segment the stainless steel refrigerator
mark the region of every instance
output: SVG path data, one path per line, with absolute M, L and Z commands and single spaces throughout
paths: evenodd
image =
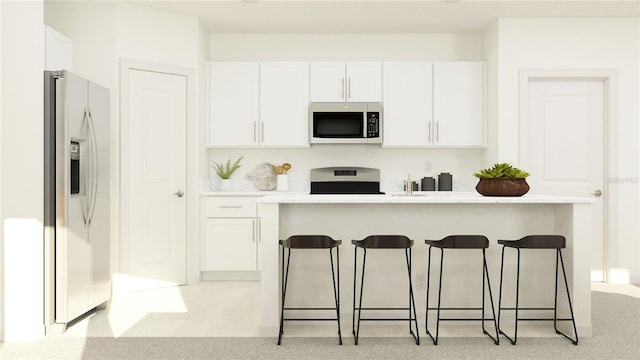
M 108 89 L 66 71 L 44 71 L 45 112 L 44 125 L 45 186 L 44 190 L 45 252 L 45 332 L 50 333 L 62 333 L 69 324 L 95 309 L 106 304 L 111 294 L 110 247 L 110 94 Z

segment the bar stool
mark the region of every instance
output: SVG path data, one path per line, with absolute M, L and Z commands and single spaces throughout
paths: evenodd
M 429 245 L 428 258 L 426 304 L 425 327 L 427 333 L 431 338 L 434 344 L 437 345 L 438 341 L 440 321 L 481 321 L 483 333 L 489 336 L 497 346 L 499 344 L 498 329 L 487 265 L 485 249 L 489 247 L 489 241 L 485 236 L 479 235 L 452 235 L 439 240 L 425 240 L 425 244 Z M 481 249 L 483 261 L 482 266 L 482 308 L 456 307 L 441 307 L 441 301 L 444 249 Z M 438 300 L 437 307 L 429 307 L 430 276 L 431 262 L 431 251 L 433 247 L 439 248 L 441 250 L 439 279 Z M 440 318 L 440 312 L 450 310 L 481 310 L 481 318 Z M 437 310 L 436 333 L 435 338 L 430 332 L 428 326 L 428 316 L 430 310 Z M 493 318 L 485 318 L 485 288 L 488 288 Z M 494 338 L 485 328 L 485 321 L 493 321 L 496 333 Z
M 360 321 L 393 321 L 408 320 L 410 333 L 415 340 L 417 346 L 420 344 L 415 303 L 411 278 L 411 249 L 414 242 L 406 236 L 398 235 L 371 235 L 362 240 L 352 240 L 352 244 L 355 245 L 354 256 L 354 280 L 353 287 L 354 291 L 353 302 L 353 308 L 352 331 L 355 338 L 355 345 L 358 345 L 360 325 Z M 378 307 L 374 308 L 363 308 L 362 303 L 365 267 L 366 263 L 367 249 L 404 249 L 408 273 L 409 287 L 409 307 L 401 308 L 382 308 Z M 409 316 L 406 318 L 362 318 L 361 315 L 362 310 L 400 310 L 409 311 Z M 356 280 L 357 258 L 358 248 L 362 248 L 364 252 L 361 275 L 359 304 L 356 308 Z M 358 311 L 357 328 L 355 318 L 356 309 Z M 412 325 L 412 320 L 415 324 L 415 334 Z
M 335 240 L 328 236 L 322 235 L 295 235 L 284 240 L 280 240 L 279 243 L 282 247 L 282 291 L 281 308 L 280 325 L 278 343 L 280 346 L 282 338 L 284 325 L 284 321 L 337 321 L 338 326 L 339 344 L 342 345 L 342 341 L 340 323 L 340 301 L 339 268 L 339 245 L 343 242 L 340 240 Z M 333 287 L 334 292 L 335 308 L 289 308 L 285 307 L 285 301 L 289 271 L 290 258 L 292 249 L 328 249 L 330 257 Z M 303 319 L 297 318 L 284 318 L 284 310 L 332 310 L 336 312 L 336 318 Z M 333 249 L 336 249 L 336 271 L 334 271 Z M 286 271 L 285 268 L 285 248 L 288 249 L 287 254 Z
M 503 245 L 502 253 L 500 283 L 499 307 L 498 320 L 498 328 L 500 329 L 500 318 L 502 310 L 515 310 L 515 333 L 512 339 L 501 330 L 498 332 L 503 335 L 515 345 L 517 340 L 518 326 L 518 321 L 554 321 L 554 331 L 570 340 L 574 345 L 578 345 L 578 337 L 567 280 L 561 249 L 566 247 L 566 240 L 564 236 L 556 235 L 530 235 L 517 240 L 498 240 L 498 244 Z M 554 307 L 550 308 L 527 308 L 519 306 L 520 261 L 520 249 L 556 249 L 555 282 Z M 517 249 L 516 299 L 515 308 L 506 307 L 502 308 L 502 288 L 504 264 L 504 251 L 507 247 Z M 566 289 L 571 318 L 557 318 L 558 289 L 558 264 L 559 260 L 562 267 L 562 272 Z M 518 310 L 553 310 L 554 314 L 553 318 L 518 318 Z M 574 329 L 575 340 L 557 329 L 557 321 L 571 321 Z

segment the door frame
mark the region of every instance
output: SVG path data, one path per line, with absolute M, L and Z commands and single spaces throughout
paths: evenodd
M 603 248 L 603 282 L 610 283 L 610 256 L 614 244 L 609 240 L 614 238 L 613 229 L 610 225 L 612 203 L 615 194 L 610 193 L 608 182 L 611 166 L 616 165 L 617 149 L 611 148 L 609 144 L 617 144 L 616 138 L 617 101 L 618 97 L 617 90 L 617 71 L 610 69 L 524 69 L 519 71 L 519 120 L 518 124 L 519 140 L 518 158 L 522 159 L 524 155 L 528 153 L 528 136 L 522 124 L 528 119 L 529 107 L 529 82 L 534 81 L 549 81 L 558 80 L 573 81 L 596 80 L 603 81 L 604 93 L 603 135 L 603 190 L 605 196 L 603 200 L 603 227 L 604 231 Z
M 119 124 L 120 142 L 119 166 L 120 172 L 119 178 L 120 196 L 119 212 L 120 226 L 120 239 L 118 253 L 120 257 L 117 268 L 118 272 L 124 274 L 129 274 L 129 237 L 129 215 L 126 201 L 129 196 L 128 178 L 129 174 L 128 168 L 129 164 L 128 156 L 129 152 L 129 119 L 128 115 L 129 105 L 129 70 L 148 71 L 182 76 L 186 77 L 186 108 L 187 112 L 186 123 L 186 188 L 185 192 L 186 202 L 186 270 L 187 284 L 195 284 L 199 283 L 198 266 L 198 201 L 198 186 L 197 173 L 198 155 L 197 146 L 198 142 L 197 133 L 198 127 L 196 101 L 196 82 L 195 70 L 190 68 L 148 62 L 130 59 L 120 59 L 120 120 Z M 116 282 L 114 278 L 114 292 L 116 292 Z

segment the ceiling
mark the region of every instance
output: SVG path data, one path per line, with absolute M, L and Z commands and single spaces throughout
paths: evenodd
M 441 32 L 466 33 L 480 32 L 499 17 L 638 17 L 640 10 L 639 0 L 616 1 L 612 0 L 561 0 L 555 1 L 533 0 L 528 1 L 512 0 L 487 1 L 477 0 L 414 0 L 406 1 L 356 0 L 348 1 L 326 0 L 218 0 L 192 1 L 188 0 L 168 1 L 156 1 L 149 0 L 132 2 L 200 18 L 204 26 L 212 33 L 435 33 Z

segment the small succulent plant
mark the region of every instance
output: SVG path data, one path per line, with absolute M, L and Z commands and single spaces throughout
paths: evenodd
M 221 179 L 229 179 L 232 174 L 241 166 L 239 162 L 243 159 L 243 155 L 232 164 L 229 158 L 225 164 L 220 164 L 214 161 L 211 161 L 213 167 L 214 167 L 217 174 Z
M 499 178 L 503 177 L 514 178 L 525 178 L 531 175 L 527 172 L 512 166 L 508 163 L 496 163 L 492 168 L 484 169 L 477 173 L 472 174 L 480 179 L 487 178 Z

